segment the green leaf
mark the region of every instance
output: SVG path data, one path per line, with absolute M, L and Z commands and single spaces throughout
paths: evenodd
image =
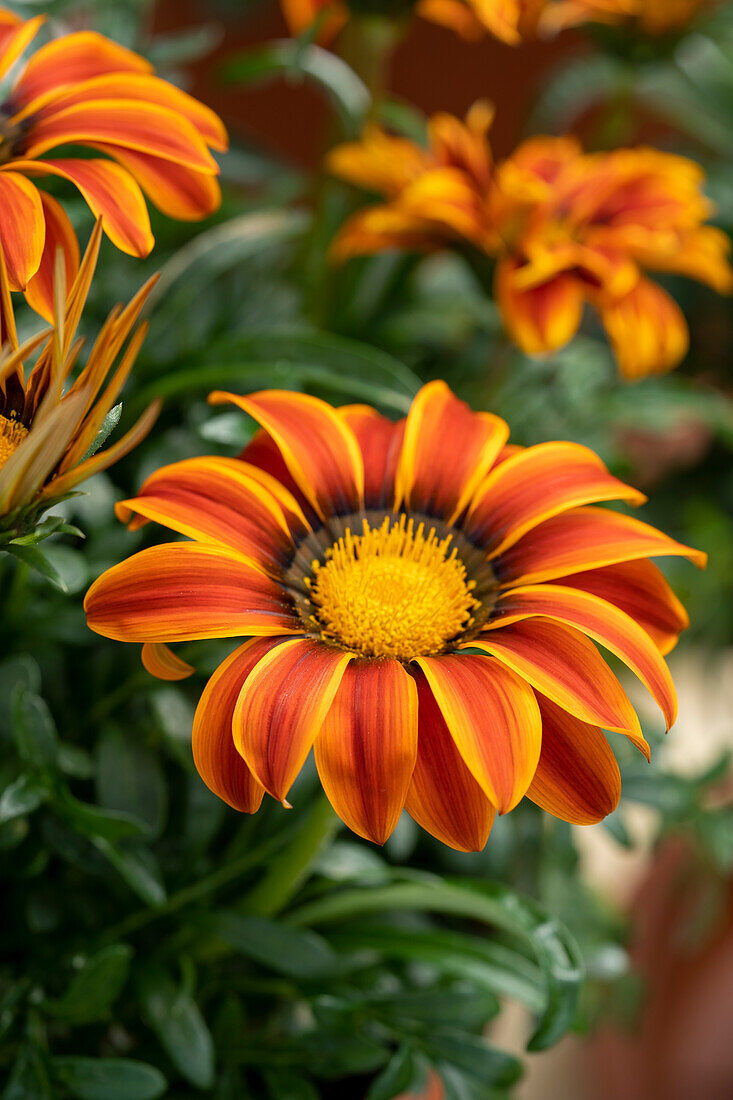
M 57 1056 L 50 1061 L 55 1079 L 64 1086 L 75 1100 L 156 1100 L 168 1089 L 166 1080 L 158 1069 L 145 1063 L 121 1058 L 98 1059 L 89 1057 Z
M 315 1088 L 306 1078 L 285 1070 L 273 1070 L 263 1074 L 272 1100 L 319 1100 L 319 1093 Z
M 214 1046 L 211 1034 L 193 998 L 184 990 L 177 988 L 168 975 L 161 970 L 148 968 L 139 980 L 139 990 L 145 1018 L 173 1063 L 186 1080 L 197 1088 L 206 1089 L 211 1088 L 215 1081 Z
M 61 787 L 54 797 L 54 809 L 71 828 L 95 841 L 99 839 L 112 843 L 128 837 L 139 836 L 144 830 L 144 824 L 126 813 L 103 809 L 92 804 L 84 802 L 74 797 L 67 788 Z
M 84 461 L 94 455 L 102 446 L 109 436 L 115 429 L 121 417 L 123 405 L 120 401 L 106 415 L 97 433 L 93 442 L 80 461 Z
M 326 941 L 314 933 L 296 930 L 276 921 L 253 916 L 240 915 L 232 912 L 218 912 L 208 916 L 201 922 L 206 931 L 225 941 L 239 953 L 256 962 L 285 976 L 303 979 L 313 979 L 333 974 L 338 967 L 338 957 Z
M 393 1056 L 385 1068 L 374 1080 L 367 1095 L 367 1100 L 391 1100 L 409 1091 L 416 1093 L 424 1085 L 425 1073 L 424 1065 L 416 1059 L 415 1053 L 411 1047 L 403 1045 Z
M 158 908 L 166 902 L 167 894 L 160 870 L 153 854 L 142 845 L 132 846 L 131 842 L 124 846 L 112 843 L 101 836 L 92 837 L 95 846 L 108 860 L 131 889 L 151 908 Z
M 98 800 L 105 809 L 123 813 L 143 823 L 151 836 L 158 837 L 163 827 L 167 810 L 167 788 L 164 774 L 157 756 L 141 743 L 135 736 L 115 728 L 109 728 L 103 732 L 97 744 L 96 763 L 96 788 Z
M 474 1077 L 485 1087 L 507 1088 L 515 1083 L 522 1075 L 521 1063 L 514 1057 L 492 1047 L 482 1038 L 451 1029 L 434 1031 L 420 1040 L 423 1050 L 433 1064 L 444 1062 Z
M 358 136 L 371 107 L 371 98 L 368 88 L 346 62 L 336 55 L 316 45 L 304 45 L 296 40 L 272 42 L 239 55 L 228 61 L 223 70 L 223 78 L 231 82 L 256 83 L 284 74 L 294 83 L 305 80 L 313 82 L 325 91 L 335 106 L 347 135 Z
M 29 765 L 38 769 L 55 768 L 58 761 L 59 743 L 55 725 L 47 704 L 40 696 L 27 689 L 23 684 L 19 684 L 12 695 L 11 706 L 13 734 L 20 757 Z
M 355 889 L 332 893 L 303 907 L 289 915 L 288 922 L 297 927 L 343 920 L 347 917 L 382 910 L 420 910 L 481 920 L 523 940 L 531 948 L 544 975 L 547 992 L 546 1008 L 528 1045 L 530 1050 L 541 1050 L 555 1043 L 569 1029 L 575 1014 L 578 995 L 584 972 L 583 962 L 576 944 L 569 932 L 545 912 L 539 904 L 504 885 L 473 880 L 452 880 L 402 872 L 403 881 L 388 886 L 366 890 Z
M 63 592 L 67 591 L 64 581 L 56 569 L 41 550 L 35 546 L 9 543 L 1 547 L 4 551 L 11 554 L 47 579 Z
M 54 1001 L 47 1001 L 42 1005 L 45 1011 L 72 1024 L 82 1024 L 109 1018 L 111 1007 L 121 992 L 128 978 L 132 949 L 123 943 L 104 948 L 87 960 L 82 968 L 73 978 L 62 997 Z
M 34 776 L 26 773 L 20 776 L 13 782 L 7 786 L 0 797 L 0 824 L 21 816 L 31 814 L 45 802 L 49 796 L 48 788 Z
M 34 1043 L 29 1043 L 20 1050 L 2 1095 L 2 1100 L 52 1100 L 54 1095 L 49 1076 L 46 1054 Z

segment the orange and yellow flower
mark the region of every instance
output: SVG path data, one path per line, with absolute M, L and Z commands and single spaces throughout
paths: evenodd
M 334 241 L 333 256 L 340 260 L 392 248 L 426 250 L 468 242 L 497 259 L 495 290 L 508 332 L 528 355 L 557 350 L 577 333 L 587 303 L 597 309 L 615 351 L 622 373 L 629 378 L 672 369 L 684 357 L 688 344 L 687 324 L 676 302 L 644 273 L 649 270 L 677 273 L 706 283 L 722 294 L 733 291 L 733 273 L 729 261 L 730 241 L 722 231 L 706 223 L 714 209 L 702 192 L 703 172 L 693 161 L 649 148 L 621 149 L 609 153 L 585 154 L 574 138 L 537 137 L 524 142 L 509 159 L 493 166 L 486 138 L 492 114 L 484 103 L 471 110 L 465 123 L 442 114 L 432 120 L 430 150 L 370 127 L 361 141 L 338 147 L 328 157 L 329 170 L 343 179 L 384 195 L 387 201 L 355 213 Z
M 588 22 L 616 23 L 633 22 L 645 33 L 652 36 L 682 30 L 706 7 L 712 7 L 711 0 L 557 0 L 555 4 L 550 4 L 543 16 L 541 24 L 546 31 L 554 31 Z
M 99 221 L 67 298 L 61 269 L 56 278 L 57 320 L 52 328 L 19 345 L 6 269 L 0 252 L 0 524 L 4 540 L 31 532 L 40 515 L 85 480 L 122 458 L 147 434 L 159 411 L 155 402 L 128 433 L 106 450 L 97 450 L 101 430 L 126 381 L 145 336 L 146 324 L 132 331 L 152 285 L 152 279 L 123 310 L 120 306 L 108 318 L 74 382 L 69 379 L 77 364 L 84 341 L 76 338 L 96 264 L 102 228 Z M 41 344 L 41 349 L 31 369 L 27 370 L 25 363 Z M 132 332 L 132 336 L 116 368 L 117 359 Z
M 146 667 L 165 678 L 180 678 L 191 670 L 166 646 L 190 639 L 244 637 L 207 684 L 195 714 L 193 756 L 206 785 L 236 809 L 254 813 L 266 792 L 283 802 L 312 748 L 323 786 L 337 813 L 357 834 L 382 844 L 405 809 L 430 833 L 459 850 L 481 849 L 497 812 L 509 812 L 524 796 L 571 823 L 594 823 L 613 810 L 619 798 L 620 774 L 603 729 L 618 731 L 649 756 L 637 715 L 594 641 L 627 663 L 657 700 L 669 728 L 676 719 L 676 693 L 664 658 L 689 620 L 651 557 L 680 554 L 703 566 L 705 557 L 632 517 L 597 506 L 612 499 L 639 505 L 645 497 L 612 476 L 594 453 L 575 443 L 552 443 L 526 448 L 507 445 L 509 428 L 498 416 L 473 412 L 441 382 L 430 382 L 419 391 L 405 420 L 394 423 L 365 405 L 335 409 L 313 396 L 280 391 L 211 394 L 212 404 L 233 402 L 262 426 L 240 459 L 197 457 L 159 469 L 117 513 L 135 528 L 153 520 L 191 540 L 147 548 L 104 573 L 88 591 L 85 606 L 90 627 L 105 637 L 143 644 Z
M 76 185 L 95 216 L 103 218 L 104 232 L 120 250 L 136 256 L 147 256 L 154 244 L 144 194 L 163 212 L 178 219 L 202 219 L 220 205 L 218 167 L 209 149 L 225 150 L 228 138 L 220 119 L 208 108 L 174 86 L 155 76 L 151 65 L 141 57 L 94 32 L 78 32 L 55 39 L 38 49 L 23 67 L 0 106 L 0 238 L 12 290 L 23 290 L 34 309 L 51 321 L 53 272 L 57 248 L 63 249 L 68 286 L 78 271 L 79 251 L 74 231 L 59 201 L 37 188 L 33 180 L 53 176 Z M 0 78 L 4 77 L 33 39 L 44 19 L 41 15 L 25 21 L 0 6 Z M 72 144 L 90 148 L 105 158 L 47 157 L 55 148 Z

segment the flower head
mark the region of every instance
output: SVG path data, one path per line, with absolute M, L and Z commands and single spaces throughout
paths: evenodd
M 705 557 L 624 514 L 595 506 L 606 500 L 642 503 L 643 495 L 614 478 L 592 452 L 574 443 L 549 443 L 525 449 L 507 444 L 508 425 L 489 413 L 474 414 L 440 381 L 422 387 L 405 420 L 393 423 L 365 405 L 336 409 L 311 396 L 273 390 L 251 395 L 211 394 L 212 403 L 233 402 L 263 426 L 239 459 L 195 458 L 165 467 L 148 477 L 137 497 L 118 505 L 119 516 L 137 526 L 152 520 L 192 540 L 148 548 L 104 573 L 92 586 L 84 602 L 90 627 L 106 637 L 143 644 L 146 667 L 167 679 L 190 672 L 166 644 L 201 638 L 245 637 L 204 689 L 195 717 L 192 746 L 198 771 L 211 789 L 237 809 L 254 813 L 266 791 L 283 802 L 312 747 L 326 794 L 343 820 L 359 835 L 383 843 L 405 808 L 428 832 L 460 850 L 483 848 L 496 811 L 509 812 L 525 795 L 552 813 L 579 824 L 599 820 L 614 808 L 619 796 L 619 770 L 601 727 L 619 732 L 648 754 L 635 711 L 593 642 L 598 642 L 626 663 L 650 690 L 671 726 L 676 714 L 675 692 L 664 658 L 687 623 L 686 614 L 650 557 L 682 554 L 703 565 Z
M 0 537 L 3 541 L 32 532 L 40 515 L 87 478 L 108 467 L 129 452 L 150 429 L 159 409 L 155 402 L 126 435 L 106 450 L 99 451 L 100 433 L 131 370 L 147 329 L 142 324 L 132 337 L 119 364 L 112 370 L 145 302 L 152 280 L 142 289 L 125 309 L 118 307 L 108 319 L 90 351 L 84 368 L 70 381 L 84 342 L 75 337 L 94 273 L 101 237 L 101 226 L 98 222 L 74 283 L 66 298 L 62 264 L 56 279 L 57 320 L 50 332 L 43 332 L 19 346 L 6 270 L 0 253 Z M 30 369 L 24 364 L 40 345 L 41 349 Z
M 730 243 L 724 232 L 705 223 L 714 210 L 702 192 L 703 172 L 693 161 L 649 148 L 621 149 L 609 153 L 585 154 L 574 138 L 537 137 L 524 142 L 510 158 L 494 166 L 485 140 L 492 114 L 484 103 L 471 110 L 465 123 L 444 114 L 432 119 L 430 150 L 371 128 L 361 141 L 342 146 L 331 152 L 328 163 L 334 174 L 385 196 L 385 202 L 356 213 L 338 234 L 332 250 L 336 259 L 394 248 L 424 250 L 468 243 L 497 258 L 496 295 L 510 335 L 527 354 L 555 351 L 576 334 L 586 303 L 598 310 L 624 374 L 629 378 L 671 369 L 684 357 L 688 343 L 687 323 L 673 299 L 644 273 L 648 270 L 673 272 L 705 282 L 722 294 L 733 291 L 733 275 L 728 258 Z
M 209 149 L 224 150 L 228 141 L 222 123 L 212 111 L 176 87 L 155 76 L 151 65 L 138 55 L 93 32 L 79 32 L 57 38 L 36 51 L 21 70 L 4 100 L 0 97 L 0 244 L 4 253 L 11 289 L 24 291 L 31 305 L 49 321 L 53 315 L 52 285 L 56 251 L 61 248 L 65 256 L 67 285 L 71 284 L 78 270 L 79 252 L 73 228 L 59 202 L 36 187 L 35 179 L 60 178 L 75 184 L 96 217 L 103 217 L 104 232 L 119 249 L 135 256 L 146 256 L 154 245 L 144 194 L 163 212 L 178 219 L 199 219 L 215 211 L 220 203 L 218 167 Z M 39 16 L 25 21 L 0 6 L 0 80 L 29 45 L 44 19 Z M 68 145 L 82 145 L 105 155 L 101 158 L 47 157 L 56 147 Z
M 703 8 L 711 6 L 711 0 L 558 0 L 555 4 L 549 6 L 543 15 L 540 25 L 549 32 L 588 22 L 615 23 L 635 23 L 644 34 L 655 35 L 678 31 L 686 27 Z

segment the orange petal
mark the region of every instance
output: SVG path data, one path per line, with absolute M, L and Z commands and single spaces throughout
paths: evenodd
M 209 108 L 176 86 L 151 74 L 127 71 L 102 74 L 88 79 L 78 79 L 63 89 L 55 89 L 41 99 L 36 99 L 23 114 L 34 114 L 42 110 L 47 114 L 81 104 L 110 100 L 137 100 L 144 103 L 152 103 L 181 115 L 190 122 L 206 143 L 219 151 L 225 151 L 228 146 L 227 133 L 220 118 Z
M 443 843 L 460 851 L 480 851 L 485 847 L 495 816 L 494 808 L 462 759 L 435 698 L 422 672 L 416 670 L 419 705 L 418 718 L 418 747 L 416 763 L 406 801 L 405 808 L 419 825 Z
M 332 704 L 315 742 L 315 759 L 323 787 L 335 811 L 353 832 L 377 844 L 384 844 L 396 826 L 402 811 L 416 760 L 418 733 L 418 713 L 417 692 L 414 680 L 397 661 L 353 660 L 345 670 Z
M 233 719 L 234 744 L 255 776 L 272 796 L 283 802 L 305 761 L 327 715 L 347 666 L 354 656 L 305 637 L 285 642 L 262 659 L 248 678 L 238 698 Z
M 677 542 L 644 522 L 611 510 L 591 507 L 582 508 L 554 517 L 529 532 L 496 562 L 497 571 L 504 583 L 523 584 L 552 580 L 563 575 L 641 558 L 664 556 L 681 556 L 690 558 L 697 566 L 704 567 L 707 558 L 705 554 Z
M 638 717 L 621 685 L 592 642 L 576 630 L 550 620 L 533 618 L 490 631 L 467 645 L 491 655 L 558 705 L 583 721 L 610 729 L 641 734 Z
M 194 171 L 184 166 L 144 153 L 98 142 L 93 144 L 94 148 L 111 156 L 137 181 L 144 192 L 158 209 L 169 217 L 184 221 L 196 221 L 207 217 L 218 209 L 221 204 L 221 189 L 217 178 L 213 175 Z
M 491 657 L 460 655 L 417 658 L 416 662 L 424 672 L 459 752 L 471 773 L 500 813 L 510 811 L 525 794 L 539 759 L 541 736 L 541 720 L 534 692 L 528 684 Z
M 600 458 L 591 450 L 578 444 L 561 442 L 540 444 L 525 449 L 505 461 L 486 478 L 469 511 L 463 526 L 470 538 L 489 548 L 493 558 L 518 541 L 526 532 L 559 513 L 593 501 L 622 500 L 639 505 L 647 499 L 643 494 L 612 476 Z
M 538 766 L 526 796 L 540 807 L 553 815 L 573 824 L 588 825 L 601 821 L 617 807 L 621 792 L 621 779 L 617 762 L 604 734 L 596 727 L 571 716 L 547 700 L 540 698 L 539 703 L 542 716 L 542 748 Z
M 473 413 L 467 405 L 454 396 L 445 382 L 437 381 L 424 385 L 414 400 L 407 419 L 404 442 L 396 479 L 396 506 L 403 502 L 412 510 L 445 516 L 450 524 L 464 508 L 491 467 L 508 438 L 509 428 L 502 419 L 487 413 Z
M 23 53 L 34 37 L 46 16 L 37 16 L 25 22 L 6 9 L 0 9 L 0 80 L 4 77 L 11 67 Z
M 292 542 L 286 521 L 278 502 L 261 483 L 248 475 L 246 465 L 236 459 L 205 457 L 186 460 L 160 468 L 147 478 L 136 497 L 116 505 L 117 518 L 128 523 L 133 513 L 198 541 L 215 543 L 229 547 L 254 560 L 270 574 L 278 574 L 287 561 Z
M 12 93 L 13 104 L 23 106 L 52 89 L 86 80 L 106 72 L 152 72 L 152 65 L 142 57 L 95 32 L 85 31 L 58 37 L 42 47 L 31 56 L 15 84 Z
M 57 252 L 60 248 L 64 256 L 65 276 L 65 287 L 70 288 L 73 284 L 79 269 L 80 255 L 76 234 L 65 212 L 57 200 L 44 192 L 40 192 L 45 218 L 45 240 L 43 253 L 40 265 L 36 273 L 29 281 L 25 293 L 26 299 L 31 307 L 49 322 L 54 322 L 54 291 L 55 269 Z
M 680 633 L 689 627 L 689 616 L 657 566 L 645 559 L 605 567 L 558 578 L 554 583 L 565 585 L 595 594 L 615 605 L 628 614 L 643 627 L 656 643 L 663 655 L 667 654 L 676 646 Z
M 307 529 L 309 522 L 317 517 L 288 470 L 279 448 L 270 435 L 263 429 L 258 429 L 238 457 L 252 469 L 260 470 L 263 475 L 270 480 L 271 491 L 275 494 L 273 483 L 280 487 L 278 498 L 288 519 L 291 530 L 295 531 L 299 521 Z M 289 507 L 283 502 L 282 493 L 288 493 L 291 498 Z
M 24 290 L 32 276 L 38 271 L 43 254 L 45 235 L 45 221 L 44 210 L 39 193 L 33 184 L 23 176 L 14 171 L 4 171 L 0 172 L 0 246 L 3 251 L 9 284 L 12 290 Z
M 547 616 L 580 630 L 612 652 L 634 672 L 650 691 L 663 712 L 668 728 L 673 725 L 677 714 L 677 702 L 675 688 L 667 666 L 650 636 L 628 615 L 603 599 L 585 592 L 548 584 L 544 585 L 530 585 L 508 591 L 498 603 L 491 626 L 496 627 L 533 616 Z
M 261 424 L 278 445 L 288 469 L 299 489 L 322 519 L 334 513 L 351 513 L 359 510 L 363 500 L 364 471 L 361 453 L 353 433 L 333 408 L 325 402 L 307 394 L 271 390 L 243 396 L 217 391 L 208 396 L 211 404 L 234 403 Z
M 247 678 L 263 657 L 283 640 L 276 638 L 258 638 L 248 641 L 237 649 L 220 665 L 204 689 L 195 713 L 192 736 L 192 749 L 195 766 L 204 782 L 213 793 L 241 812 L 254 813 L 260 808 L 265 789 L 256 780 L 235 747 L 232 730 L 233 716 L 237 700 Z
M 30 175 L 51 175 L 67 179 L 77 186 L 96 218 L 102 217 L 104 231 L 115 246 L 125 253 L 141 257 L 149 254 L 154 244 L 146 204 L 139 186 L 128 172 L 118 165 L 106 160 L 85 160 L 67 159 L 16 162 L 19 168 Z
M 517 288 L 515 281 L 518 261 L 504 260 L 497 265 L 495 281 L 495 296 L 508 333 L 517 346 L 528 355 L 539 355 L 557 350 L 571 340 L 580 326 L 584 302 L 583 285 L 573 273 L 563 273 L 540 285 L 526 289 Z
M 179 681 L 187 678 L 195 672 L 195 668 L 176 655 L 168 646 L 163 643 L 148 642 L 142 645 L 141 660 L 144 667 L 149 673 L 159 679 L 166 681 Z
M 341 407 L 339 413 L 355 435 L 362 454 L 365 483 L 364 488 L 365 504 L 366 508 L 391 508 L 395 493 L 395 480 L 404 437 L 405 420 L 394 422 L 376 412 L 372 407 L 364 405 Z
M 217 173 L 218 167 L 204 141 L 189 121 L 175 112 L 152 103 L 123 98 L 87 102 L 70 106 L 57 112 L 48 107 L 35 120 L 26 140 L 25 155 L 31 160 L 59 145 L 78 142 L 102 142 L 147 153 L 200 172 Z
M 447 27 L 469 41 L 474 41 L 484 36 L 489 32 L 502 41 L 510 45 L 517 45 L 521 41 L 518 27 L 520 15 L 518 0 L 471 0 L 467 3 L 463 0 L 419 0 L 416 11 L 419 16 L 434 23 Z
M 689 344 L 688 326 L 682 310 L 666 291 L 650 280 L 642 277 L 631 292 L 620 299 L 598 300 L 597 305 L 617 359 L 621 373 L 628 379 L 637 379 L 652 374 L 667 372 L 677 366 L 685 357 Z
M 98 634 L 121 641 L 144 642 L 148 641 L 169 642 L 209 638 L 300 633 L 301 628 L 282 589 L 239 554 L 220 547 L 191 543 L 156 546 L 142 551 L 106 571 L 90 588 L 85 600 L 88 625 Z

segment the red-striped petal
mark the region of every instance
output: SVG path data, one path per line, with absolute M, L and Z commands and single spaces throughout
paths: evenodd
M 0 12 L 0 79 L 2 79 L 28 46 L 44 21 L 45 16 L 38 16 L 25 21 L 3 8 Z
M 583 283 L 572 273 L 563 272 L 539 285 L 526 288 L 517 285 L 516 279 L 518 263 L 513 260 L 504 260 L 497 265 L 495 281 L 495 296 L 509 335 L 516 345 L 528 355 L 541 355 L 558 349 L 571 340 L 580 326 L 584 302 Z
M 558 705 L 583 721 L 610 729 L 634 733 L 641 738 L 639 719 L 621 685 L 592 642 L 576 630 L 551 620 L 532 618 L 490 631 L 466 645 L 490 654 Z
M 216 391 L 208 397 L 211 404 L 232 402 L 260 423 L 278 445 L 285 463 L 297 486 L 322 519 L 334 513 L 351 513 L 359 510 L 363 501 L 364 469 L 360 450 L 353 433 L 336 411 L 324 401 L 309 395 L 285 391 L 271 390 L 245 396 Z
M 304 763 L 329 711 L 347 666 L 353 655 L 306 638 L 287 641 L 263 658 L 248 678 L 238 698 L 233 719 L 234 743 L 254 775 L 272 796 L 283 802 Z
M 12 93 L 13 103 L 22 106 L 53 89 L 83 81 L 107 72 L 152 73 L 152 65 L 142 57 L 95 32 L 83 31 L 55 39 L 42 47 L 31 56 L 15 84 Z
M 414 511 L 444 516 L 450 523 L 463 510 L 494 462 L 508 438 L 509 430 L 504 420 L 487 413 L 473 413 L 467 405 L 455 397 L 444 382 L 437 381 L 426 384 L 415 397 L 406 422 L 404 441 L 397 474 L 396 505 L 402 502 Z
M 192 543 L 181 543 L 153 547 L 142 551 L 106 571 L 90 588 L 85 600 L 88 625 L 100 635 L 122 641 L 145 642 L 171 642 L 207 638 L 300 633 L 302 629 L 283 590 L 242 556 L 221 547 Z
M 549 581 L 561 576 L 643 558 L 663 556 L 681 556 L 689 558 L 698 566 L 704 567 L 708 558 L 705 554 L 681 544 L 640 520 L 606 509 L 588 507 L 580 508 L 565 515 L 556 516 L 529 532 L 494 563 L 502 583 L 513 585 Z
M 505 594 L 496 606 L 494 619 L 488 626 L 495 628 L 530 617 L 543 616 L 554 619 L 580 630 L 612 652 L 634 672 L 650 691 L 664 714 L 668 728 L 673 725 L 677 714 L 677 702 L 675 688 L 669 671 L 658 649 L 648 634 L 627 614 L 608 602 L 589 593 L 560 586 L 547 584 L 527 586 L 513 589 Z
M 281 503 L 293 530 L 293 521 L 301 521 L 306 526 L 318 517 L 298 487 L 286 465 L 279 448 L 273 439 L 265 430 L 260 428 L 254 434 L 239 456 L 240 460 L 257 469 L 275 482 L 291 495 L 294 504 L 289 510 Z
M 470 538 L 486 546 L 494 557 L 516 543 L 526 532 L 560 513 L 594 501 L 625 500 L 636 505 L 647 500 L 643 494 L 612 476 L 598 456 L 586 447 L 571 443 L 546 443 L 527 448 L 506 460 L 487 477 L 472 504 L 463 527 Z
M 251 672 L 266 655 L 282 641 L 277 638 L 258 638 L 249 641 L 234 651 L 217 669 L 203 691 L 194 717 L 192 743 L 194 763 L 202 779 L 211 791 L 235 809 L 247 813 L 254 813 L 259 809 L 264 795 L 264 788 L 254 777 L 235 747 L 232 729 L 234 710 L 243 686 Z
M 485 847 L 495 816 L 494 808 L 462 759 L 433 693 L 421 671 L 415 670 L 419 701 L 417 758 L 405 805 L 408 812 L 421 827 L 448 846 L 463 852 L 480 851 Z
M 270 573 L 278 576 L 292 548 L 292 541 L 285 517 L 277 501 L 265 487 L 247 473 L 247 466 L 236 459 L 204 457 L 189 459 L 160 468 L 147 478 L 136 497 L 119 503 L 116 508 L 118 518 L 127 523 L 133 514 L 158 523 L 198 541 L 217 543 L 231 548 L 250 558 Z
M 542 716 L 542 748 L 538 766 L 526 796 L 544 810 L 565 821 L 580 825 L 589 825 L 599 822 L 616 809 L 621 793 L 621 779 L 617 762 L 604 734 L 601 730 L 570 715 L 547 700 L 540 698 L 539 703 Z
M 0 175 L 0 246 L 3 252 L 7 274 L 11 290 L 24 290 L 32 277 L 38 270 L 43 254 L 45 235 L 45 219 L 44 210 L 39 193 L 33 184 L 22 175 L 14 171 L 1 170 Z
M 364 488 L 365 504 L 367 508 L 392 508 L 395 492 L 395 480 L 401 453 L 405 428 L 405 420 L 394 422 L 376 412 L 372 407 L 363 405 L 341 407 L 338 411 L 355 435 L 362 454 L 365 481 Z
M 95 217 L 103 219 L 103 229 L 114 245 L 122 251 L 135 256 L 147 256 L 152 249 L 154 242 L 144 197 L 137 183 L 125 169 L 109 160 L 84 160 L 72 158 L 68 159 L 17 162 L 15 166 L 27 174 L 37 176 L 52 175 L 69 180 L 77 186 Z
M 188 120 L 176 112 L 153 103 L 124 98 L 86 102 L 65 108 L 57 112 L 47 108 L 35 120 L 25 142 L 25 155 L 31 160 L 62 144 L 74 143 L 101 142 L 150 154 L 200 172 L 217 173 L 218 167 L 203 139 Z
M 592 570 L 557 579 L 555 583 L 572 587 L 597 595 L 625 611 L 647 631 L 656 643 L 664 656 L 676 646 L 680 633 L 689 627 L 689 616 L 657 566 L 647 560 L 639 560 Z
M 541 737 L 541 720 L 534 692 L 528 684 L 491 657 L 461 655 L 417 658 L 416 662 L 424 672 L 459 752 L 471 773 L 500 813 L 510 811 L 523 797 L 530 783 L 539 758 Z
M 144 667 L 152 676 L 165 681 L 179 681 L 189 677 L 195 672 L 195 668 L 179 657 L 164 643 L 157 643 L 149 642 L 142 645 L 141 660 Z
M 402 811 L 415 764 L 418 738 L 418 706 L 415 682 L 398 661 L 374 661 L 354 659 L 346 668 L 331 706 L 315 742 L 315 759 L 323 787 L 335 811 L 353 832 L 377 844 L 383 844 L 394 831 Z
M 92 147 L 114 158 L 137 182 L 156 208 L 168 216 L 183 221 L 196 221 L 207 217 L 218 209 L 221 204 L 221 189 L 216 176 L 199 172 L 149 154 L 129 149 L 123 149 L 96 141 Z
M 38 270 L 28 283 L 25 293 L 26 300 L 33 309 L 51 323 L 54 318 L 54 290 L 56 259 L 59 248 L 63 254 L 65 271 L 65 285 L 67 290 L 71 288 L 79 270 L 80 256 L 78 241 L 74 230 L 65 212 L 57 200 L 44 192 L 39 192 L 45 216 L 45 240 L 42 258 Z

